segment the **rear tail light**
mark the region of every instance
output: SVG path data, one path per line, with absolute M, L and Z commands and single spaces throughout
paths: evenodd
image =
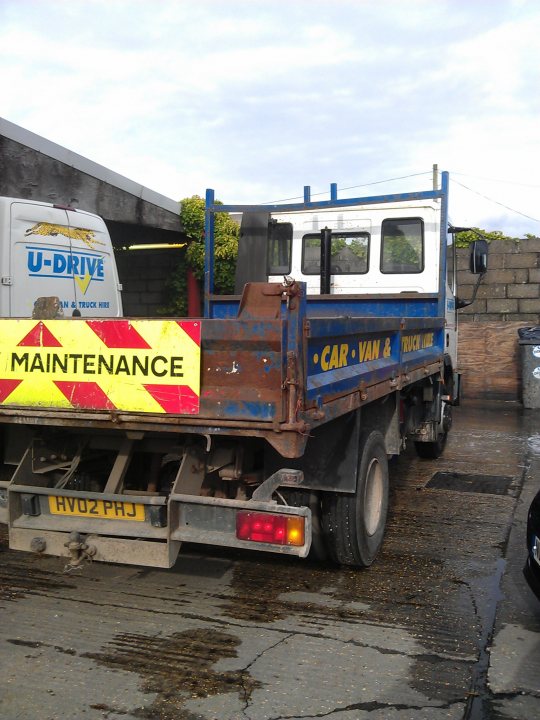
M 236 537 L 241 540 L 282 545 L 303 546 L 305 541 L 305 517 L 262 513 L 257 513 L 246 511 L 239 511 L 236 518 Z

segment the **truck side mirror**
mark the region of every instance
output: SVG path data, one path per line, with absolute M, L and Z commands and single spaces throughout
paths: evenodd
M 488 243 L 485 239 L 474 240 L 471 246 L 470 263 L 470 271 L 474 274 L 484 274 L 488 268 Z

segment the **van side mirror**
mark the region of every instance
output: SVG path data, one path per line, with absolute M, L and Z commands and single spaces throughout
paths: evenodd
M 473 241 L 471 245 L 470 264 L 470 271 L 474 274 L 484 274 L 488 268 L 488 245 L 487 241 L 483 239 Z

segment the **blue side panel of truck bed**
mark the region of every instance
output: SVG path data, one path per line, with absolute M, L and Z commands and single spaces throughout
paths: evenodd
M 396 378 L 410 369 L 427 366 L 440 360 L 444 351 L 443 320 L 435 318 L 422 320 L 374 318 L 350 320 L 334 319 L 310 319 L 307 343 L 306 372 L 306 399 L 320 405 L 327 397 L 340 395 Z
M 439 301 L 437 294 L 430 297 L 425 296 L 402 298 L 394 296 L 381 297 L 359 296 L 345 296 L 334 295 L 330 296 L 308 296 L 306 312 L 308 317 L 325 318 L 394 317 L 413 317 L 417 318 L 428 317 L 438 317 Z M 232 319 L 237 317 L 239 305 L 239 298 L 228 296 L 214 296 L 211 302 L 212 318 L 219 319 Z

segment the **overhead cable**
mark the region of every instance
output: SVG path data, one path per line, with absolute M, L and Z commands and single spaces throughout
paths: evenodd
M 471 192 L 487 200 L 508 210 L 513 213 L 520 215 L 526 218 L 535 222 L 540 223 L 540 220 L 508 206 L 475 190 L 472 189 L 456 180 L 452 180 L 453 183 L 458 185 Z
M 376 185 L 382 184 L 399 180 L 406 179 L 423 175 L 432 175 L 432 170 L 423 172 L 397 177 L 357 185 L 337 188 L 339 191 L 343 191 Z M 303 200 L 304 195 L 300 196 L 291 197 L 279 200 L 265 202 L 264 204 L 277 204 L 297 200 Z M 321 191 L 323 192 L 312 193 L 311 196 L 313 197 L 327 194 L 329 191 Z
M 473 175 L 459 172 L 455 171 L 451 171 L 451 177 L 454 177 L 455 175 L 477 179 L 489 182 L 494 182 L 501 183 L 523 187 L 534 188 L 540 188 L 540 185 L 526 183 L 522 183 L 514 181 L 499 179 Z

